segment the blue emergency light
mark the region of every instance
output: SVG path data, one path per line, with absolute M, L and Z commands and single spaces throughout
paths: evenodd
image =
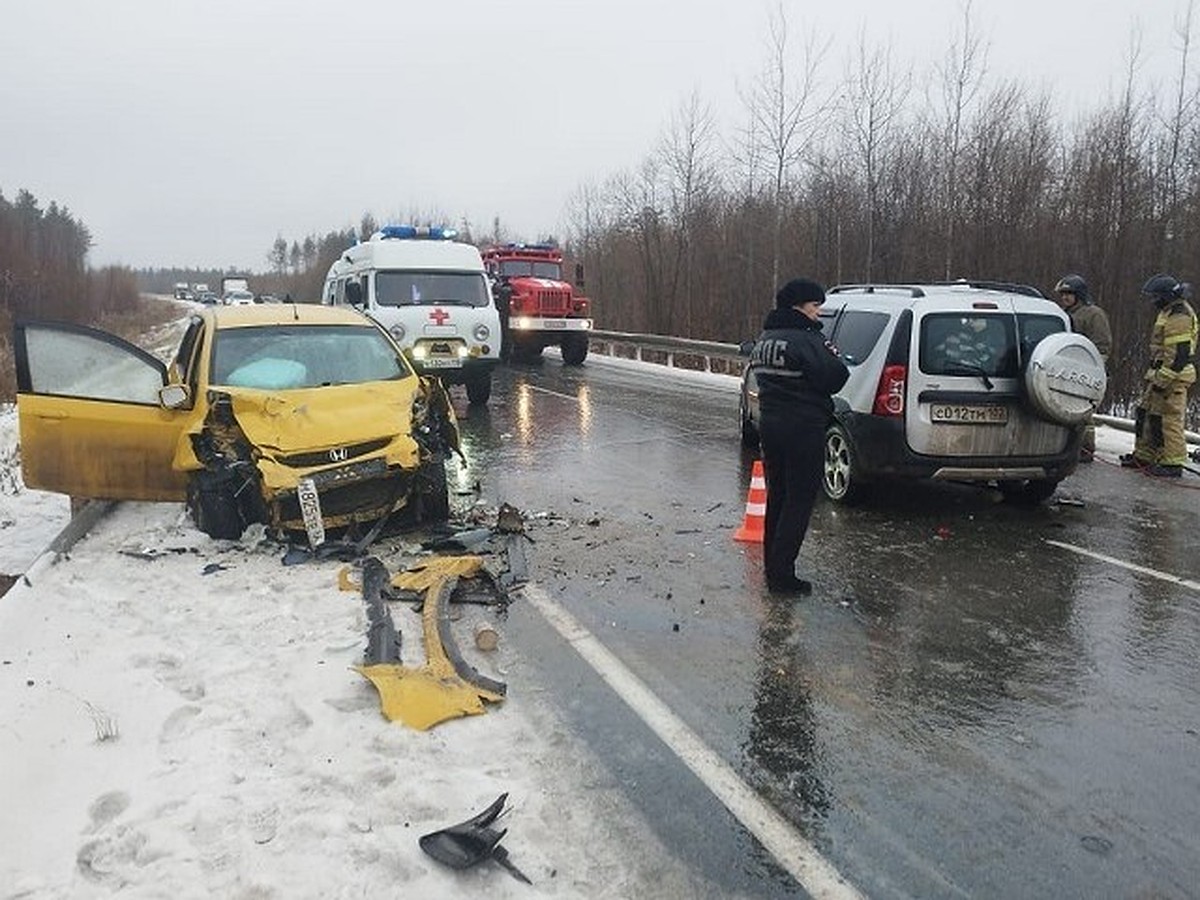
M 437 226 L 389 225 L 383 227 L 378 234 L 383 239 L 415 239 L 422 238 L 436 240 L 451 240 L 457 236 L 456 230 Z

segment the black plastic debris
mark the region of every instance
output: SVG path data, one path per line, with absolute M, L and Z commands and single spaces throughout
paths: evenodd
M 508 830 L 490 827 L 503 812 L 508 794 L 504 792 L 485 810 L 464 822 L 419 837 L 419 845 L 425 853 L 441 863 L 459 870 L 470 868 L 488 859 L 492 859 L 509 871 L 517 879 L 527 884 L 533 884 L 509 859 L 507 849 L 498 845 Z

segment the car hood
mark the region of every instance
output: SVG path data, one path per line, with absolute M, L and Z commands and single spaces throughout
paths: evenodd
M 375 439 L 411 433 L 413 402 L 420 384 L 416 378 L 408 378 L 398 382 L 379 382 L 282 391 L 265 391 L 241 389 L 224 389 L 231 397 L 233 413 L 247 439 L 262 450 L 285 453 L 353 444 Z

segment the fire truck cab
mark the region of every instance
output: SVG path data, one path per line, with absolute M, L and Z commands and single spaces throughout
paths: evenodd
M 366 311 L 390 332 L 418 372 L 439 377 L 446 384 L 464 384 L 471 404 L 484 404 L 490 398 L 492 369 L 499 363 L 502 336 L 500 319 L 478 248 L 456 240 L 452 229 L 404 225 L 387 226 L 347 250 L 329 268 L 321 299 L 327 305 L 353 305 Z
M 586 357 L 593 323 L 589 315 L 590 303 L 585 297 L 575 295 L 575 287 L 563 278 L 563 258 L 561 250 L 555 244 L 533 244 L 509 243 L 486 248 L 481 255 L 493 284 L 504 332 L 505 355 L 517 359 L 534 359 L 548 346 L 559 345 L 564 365 L 581 365 Z M 576 266 L 576 285 L 582 288 L 582 266 Z

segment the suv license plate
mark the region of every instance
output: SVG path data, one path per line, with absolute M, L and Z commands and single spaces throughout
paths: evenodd
M 311 547 L 315 549 L 325 541 L 325 531 L 318 492 L 315 482 L 310 478 L 303 478 L 298 481 L 297 492 L 297 498 Z
M 1003 405 L 972 405 L 950 404 L 933 404 L 930 409 L 931 421 L 935 424 L 991 424 L 1002 425 L 1008 423 L 1008 407 Z

